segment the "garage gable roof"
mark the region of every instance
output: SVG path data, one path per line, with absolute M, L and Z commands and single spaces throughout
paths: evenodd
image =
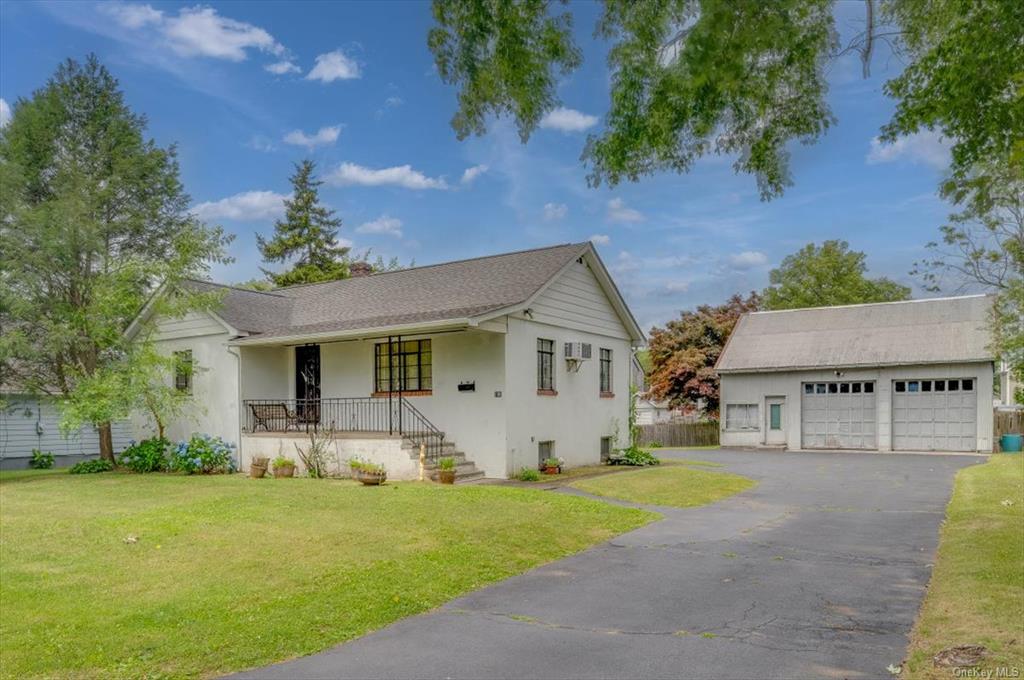
M 914 300 L 910 301 L 748 313 L 739 320 L 716 366 L 719 373 L 750 372 L 845 367 L 976 362 L 994 360 L 989 344 L 988 317 L 992 302 L 992 296 L 972 295 L 959 297 Z

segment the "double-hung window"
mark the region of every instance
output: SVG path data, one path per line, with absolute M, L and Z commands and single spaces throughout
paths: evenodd
M 601 396 L 612 396 L 612 349 L 601 348 L 599 351 L 600 384 L 599 389 Z
M 731 431 L 759 430 L 758 409 L 758 404 L 728 404 L 726 407 L 726 424 L 725 429 Z
M 554 374 L 554 341 L 549 339 L 537 339 L 537 387 L 538 391 L 547 392 L 553 392 L 555 389 Z
M 432 389 L 432 356 L 430 339 L 422 339 L 379 343 L 375 344 L 375 376 L 374 391 L 378 393 L 397 392 L 413 392 L 428 391 Z
M 176 390 L 184 394 L 192 394 L 193 384 L 193 358 L 191 349 L 173 352 L 174 360 L 174 385 Z

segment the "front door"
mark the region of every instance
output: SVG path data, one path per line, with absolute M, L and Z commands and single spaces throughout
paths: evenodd
M 785 430 L 785 399 L 782 397 L 767 397 L 765 410 L 766 418 L 765 430 L 766 434 L 765 443 L 768 445 L 784 445 L 787 443 Z
M 296 414 L 302 422 L 315 423 L 319 421 L 321 391 L 320 360 L 320 345 L 307 345 L 295 347 L 295 374 Z

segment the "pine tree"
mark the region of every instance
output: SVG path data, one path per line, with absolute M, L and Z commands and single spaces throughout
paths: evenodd
M 349 277 L 348 256 L 349 248 L 337 244 L 337 232 L 342 223 L 333 210 L 320 204 L 318 191 L 323 182 L 315 178 L 315 162 L 307 159 L 295 165 L 295 173 L 290 179 L 293 186 L 293 197 L 285 202 L 286 212 L 285 219 L 276 221 L 274 235 L 269 241 L 257 235 L 258 246 L 265 262 L 292 262 L 292 267 L 280 274 L 263 268 L 264 274 L 276 287 L 341 279 Z

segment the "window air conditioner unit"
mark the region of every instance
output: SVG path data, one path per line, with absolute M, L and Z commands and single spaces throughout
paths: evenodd
M 565 357 L 570 371 L 578 371 L 583 361 L 591 359 L 592 355 L 591 343 L 573 342 L 566 342 L 564 346 L 565 348 Z

